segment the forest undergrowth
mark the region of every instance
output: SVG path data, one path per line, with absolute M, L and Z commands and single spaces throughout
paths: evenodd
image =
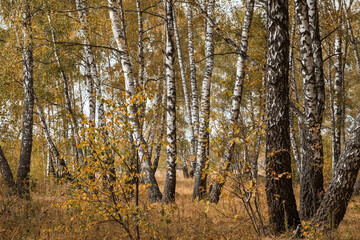
M 294 231 L 290 230 L 281 236 L 273 237 L 258 237 L 252 226 L 251 221 L 244 208 L 242 201 L 232 194 L 225 192 L 218 205 L 210 204 L 206 201 L 192 202 L 192 185 L 193 179 L 185 179 L 178 170 L 176 204 L 170 205 L 165 205 L 158 203 L 149 206 L 146 218 L 146 227 L 140 226 L 140 239 L 291 239 Z M 69 188 L 66 184 L 50 183 L 40 183 L 33 187 L 31 201 L 6 197 L 4 193 L 0 191 L 0 239 L 88 239 L 127 239 L 128 237 L 119 223 L 110 220 L 97 222 L 88 215 L 85 219 L 78 217 L 79 212 L 74 211 L 64 208 L 62 204 L 70 199 Z M 360 196 L 354 196 L 351 201 L 344 219 L 339 227 L 334 233 L 334 239 L 360 239 Z M 260 211 L 263 216 L 267 216 L 267 209 L 264 188 L 264 181 L 260 179 Z M 313 232 L 305 227 L 306 231 L 306 239 L 328 239 Z M 157 175 L 161 188 L 164 184 L 164 176 L 162 168 Z M 299 188 L 296 184 L 295 195 L 299 196 Z M 141 195 L 141 200 L 145 201 L 146 197 Z

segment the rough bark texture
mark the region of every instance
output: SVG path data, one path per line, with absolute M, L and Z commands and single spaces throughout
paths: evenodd
M 214 64 L 214 42 L 213 37 L 214 31 L 213 26 L 208 20 L 206 24 L 205 43 L 205 54 L 206 60 L 204 76 L 202 86 L 201 103 L 200 107 L 199 120 L 199 129 L 198 144 L 195 175 L 195 179 L 193 191 L 193 199 L 200 199 L 204 198 L 206 191 L 206 177 L 203 172 L 205 169 L 206 162 L 208 159 L 208 147 L 209 133 L 208 131 L 210 111 L 210 98 L 211 80 Z M 213 15 L 215 0 L 209 0 L 207 8 L 207 15 L 212 17 Z
M 24 3 L 24 7 L 23 18 L 24 20 L 22 28 L 23 32 L 23 37 L 21 45 L 22 52 L 23 68 L 23 82 L 24 92 L 22 128 L 21 150 L 20 154 L 18 170 L 17 175 L 17 190 L 20 197 L 25 198 L 30 198 L 29 179 L 30 167 L 32 147 L 33 127 L 34 89 L 33 91 L 33 70 L 34 66 L 33 57 L 33 50 L 31 22 L 30 1 L 26 0 Z
M 166 15 L 166 46 L 165 59 L 166 70 L 167 92 L 167 106 L 166 110 L 167 116 L 167 146 L 166 144 L 167 158 L 165 184 L 163 193 L 163 197 L 162 201 L 166 203 L 171 202 L 175 202 L 176 173 L 176 105 L 176 96 L 175 75 L 175 71 L 174 67 L 175 59 L 174 32 L 173 4 L 173 0 L 164 0 L 164 3 Z
M 191 139 L 192 148 L 195 148 L 195 153 L 192 157 L 193 159 L 191 163 L 192 167 L 190 174 L 190 176 L 193 176 L 196 168 L 196 160 L 197 158 L 196 153 L 198 144 L 199 128 L 199 100 L 196 79 L 196 67 L 194 55 L 194 44 L 193 21 L 193 15 L 192 8 L 190 3 L 188 3 L 187 15 L 188 29 L 188 47 L 190 67 L 190 72 L 191 94 L 192 116 L 192 121 L 194 132 L 194 137 L 195 138 Z
M 229 168 L 235 146 L 235 142 L 232 140 L 236 137 L 235 133 L 238 127 L 238 119 L 239 115 L 242 96 L 244 81 L 244 71 L 247 51 L 248 47 L 248 43 L 249 33 L 251 25 L 254 8 L 255 0 L 248 0 L 247 2 L 245 15 L 243 23 L 242 30 L 240 48 L 240 53 L 238 54 L 238 58 L 236 66 L 236 77 L 233 95 L 231 113 L 230 126 L 225 153 L 221 161 L 221 165 L 220 169 L 219 174 L 220 179 L 216 180 L 213 185 L 212 189 L 210 193 L 210 201 L 216 204 L 219 200 L 219 197 L 221 193 L 221 190 L 225 182 L 226 175 Z
M 118 10 L 117 11 L 119 5 L 121 13 L 123 10 L 122 4 L 117 4 L 116 0 L 108 0 L 109 12 L 112 28 L 113 33 L 118 49 L 120 53 L 121 63 L 124 74 L 125 82 L 125 88 L 128 105 L 129 119 L 133 132 L 135 141 L 138 148 L 140 160 L 144 163 L 145 175 L 144 180 L 148 187 L 148 192 L 149 200 L 153 202 L 162 200 L 162 195 L 161 193 L 155 177 L 154 171 L 152 171 L 152 165 L 149 154 L 147 150 L 148 149 L 147 144 L 142 135 L 141 127 L 138 114 L 138 109 L 133 98 L 136 97 L 135 82 L 133 78 L 132 69 L 132 65 L 130 60 L 130 56 L 128 52 L 127 41 L 124 29 L 125 29 L 125 23 L 122 24 L 123 28 L 120 27 L 120 20 Z
M 2 174 L 4 180 L 7 186 L 11 191 L 15 190 L 15 183 L 13 175 L 11 169 L 5 156 L 1 147 L 0 145 L 0 170 Z
M 322 113 L 323 109 L 322 102 L 323 93 L 321 89 L 321 83 L 317 82 L 319 76 L 315 76 L 318 66 L 315 66 L 319 63 L 314 61 L 314 53 L 313 49 L 314 41 L 311 37 L 316 35 L 311 33 L 313 28 L 308 19 L 316 17 L 313 15 L 309 17 L 309 13 L 316 14 L 314 11 L 309 11 L 309 8 L 305 0 L 296 0 L 295 3 L 298 26 L 298 31 L 300 46 L 300 51 L 302 68 L 304 100 L 304 109 L 303 140 L 303 161 L 301 165 L 301 173 L 302 173 L 300 189 L 300 213 L 302 220 L 308 220 L 314 215 L 321 201 L 323 193 L 323 148 L 321 134 Z
M 299 216 L 296 208 L 296 204 L 292 186 L 289 125 L 289 83 L 288 79 L 289 61 L 289 34 L 288 30 L 289 26 L 288 5 L 288 0 L 270 0 L 268 3 L 268 29 L 269 33 L 268 44 L 269 48 L 267 62 L 267 117 L 266 142 L 266 192 L 270 218 L 270 224 L 274 232 L 278 233 L 283 231 L 288 227 L 296 226 L 300 223 Z
M 358 114 L 357 118 L 345 144 L 336 167 L 336 176 L 333 176 L 330 182 L 325 195 L 312 221 L 315 225 L 319 225 L 328 230 L 334 229 L 338 227 L 344 216 L 353 192 L 354 186 L 360 167 L 360 114 Z

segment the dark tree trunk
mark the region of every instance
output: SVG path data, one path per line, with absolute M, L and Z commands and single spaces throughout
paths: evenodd
M 277 233 L 284 231 L 287 227 L 297 226 L 300 222 L 292 186 L 291 171 L 290 141 L 289 126 L 289 47 L 289 27 L 288 4 L 288 0 L 270 0 L 268 3 L 268 29 L 269 33 L 268 44 L 269 48 L 267 62 L 267 117 L 266 142 L 266 192 L 270 218 L 270 224 L 274 232 Z
M 354 185 L 360 168 L 360 114 L 358 114 L 356 121 L 345 144 L 336 167 L 336 173 L 332 178 L 330 182 L 325 195 L 313 219 L 314 226 L 318 224 L 327 230 L 334 229 L 338 227 L 344 216 L 349 202 L 351 198 L 354 189 Z
M 0 145 L 0 170 L 7 186 L 11 191 L 15 190 L 15 183 L 13 175 L 11 169 L 5 156 L 1 147 Z

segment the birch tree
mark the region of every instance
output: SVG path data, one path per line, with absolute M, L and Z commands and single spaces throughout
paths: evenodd
M 20 47 L 22 52 L 23 70 L 23 82 L 24 94 L 23 109 L 21 149 L 17 174 L 17 181 L 16 183 L 19 196 L 23 198 L 30 198 L 29 178 L 33 137 L 33 119 L 34 97 L 33 80 L 34 82 L 33 73 L 34 66 L 33 53 L 33 41 L 31 20 L 30 1 L 28 0 L 23 0 L 21 3 L 23 4 L 22 23 L 22 38 L 20 43 Z
M 310 11 L 306 0 L 296 0 L 295 5 L 297 18 L 298 32 L 299 39 L 303 81 L 304 103 L 304 131 L 302 132 L 304 141 L 303 144 L 303 159 L 301 173 L 302 173 L 300 189 L 300 215 L 303 220 L 308 220 L 314 215 L 321 201 L 323 193 L 323 148 L 321 134 L 321 130 L 323 106 L 322 99 L 324 95 L 321 81 L 322 61 L 321 59 L 321 67 L 318 59 L 319 56 L 315 54 L 322 46 L 316 46 L 318 50 L 314 50 L 316 31 L 314 25 L 316 25 L 316 16 L 317 12 L 316 7 Z
M 159 187 L 156 180 L 154 171 L 152 171 L 152 165 L 149 154 L 147 150 L 148 149 L 147 144 L 144 139 L 142 135 L 141 127 L 138 112 L 138 108 L 135 102 L 136 95 L 135 82 L 133 78 L 133 73 L 132 66 L 129 54 L 127 44 L 127 40 L 124 29 L 125 29 L 125 23 L 122 24 L 123 28 L 121 28 L 120 24 L 120 20 L 116 0 L 108 0 L 109 14 L 111 22 L 113 35 L 116 43 L 117 44 L 117 48 L 120 53 L 120 59 L 124 75 L 125 81 L 125 87 L 128 112 L 130 113 L 129 120 L 130 121 L 134 139 L 139 150 L 139 154 L 140 160 L 144 163 L 145 171 L 145 175 L 144 180 L 148 187 L 148 194 L 150 201 L 160 201 L 162 197 Z M 119 5 L 121 11 L 123 10 L 122 3 L 121 1 Z
M 176 105 L 176 97 L 175 74 L 174 64 L 175 62 L 174 29 L 173 1 L 171 0 L 164 0 L 164 4 L 166 16 L 166 44 L 165 61 L 166 71 L 167 93 L 167 106 L 166 110 L 167 128 L 167 139 L 166 152 L 167 150 L 166 159 L 167 159 L 165 183 L 162 201 L 167 203 L 170 202 L 175 202 L 176 173 Z
M 296 203 L 292 186 L 291 173 L 290 139 L 289 130 L 289 81 L 288 77 L 289 73 L 289 34 L 288 30 L 289 26 L 288 5 L 288 0 L 270 0 L 268 3 L 268 29 L 269 33 L 268 42 L 269 47 L 267 61 L 267 96 L 266 100 L 267 104 L 266 152 L 266 193 L 270 219 L 270 224 L 274 232 L 278 233 L 283 231 L 288 227 L 295 227 L 300 223 L 299 216 L 296 207 Z
M 199 101 L 197 85 L 196 76 L 196 67 L 194 55 L 194 43 L 193 20 L 193 13 L 191 3 L 190 5 L 190 1 L 187 5 L 187 16 L 188 38 L 188 47 L 190 71 L 191 94 L 192 120 L 193 127 L 194 131 L 194 135 L 191 141 L 192 146 L 191 147 L 194 153 L 192 163 L 192 169 L 189 175 L 193 176 L 195 172 L 196 166 L 197 152 L 199 132 Z
M 231 110 L 230 129 L 227 140 L 225 152 L 221 161 L 221 165 L 219 173 L 221 179 L 214 182 L 212 189 L 210 193 L 210 201 L 216 203 L 219 201 L 219 197 L 223 186 L 225 182 L 226 173 L 229 169 L 231 160 L 233 156 L 233 152 L 235 147 L 235 143 L 234 139 L 238 130 L 238 121 L 244 83 L 244 71 L 247 51 L 248 47 L 248 43 L 249 33 L 251 25 L 254 8 L 255 0 L 248 0 L 246 5 L 246 9 L 242 29 L 240 45 L 236 67 L 236 73 L 235 86 L 233 92 L 232 105 Z
M 205 44 L 205 53 L 206 61 L 202 86 L 201 100 L 199 116 L 199 130 L 198 143 L 196 164 L 194 188 L 193 189 L 193 201 L 197 198 L 200 199 L 204 198 L 206 191 L 206 177 L 204 171 L 206 163 L 208 159 L 209 126 L 210 106 L 210 98 L 211 80 L 214 64 L 214 40 L 213 36 L 214 32 L 213 25 L 210 21 L 206 21 Z M 212 18 L 214 10 L 215 2 L 214 0 L 210 0 L 207 4 L 207 16 Z

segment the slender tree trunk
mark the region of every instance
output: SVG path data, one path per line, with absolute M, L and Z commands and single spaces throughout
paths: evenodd
M 296 83 L 296 78 L 294 62 L 294 50 L 295 32 L 296 28 L 295 19 L 293 19 L 290 36 L 291 39 L 289 56 L 289 73 L 290 83 L 296 103 L 299 104 L 299 102 Z M 295 115 L 291 109 L 290 112 L 290 138 L 292 151 L 295 163 L 298 177 L 298 179 L 301 179 L 301 156 L 299 150 L 294 127 L 294 115 Z M 300 116 L 299 119 L 298 123 L 302 121 Z
M 92 120 L 94 110 L 96 105 L 95 106 L 91 106 L 93 99 L 96 95 L 95 101 L 98 105 L 97 110 L 97 122 L 98 126 L 102 127 L 105 125 L 104 108 L 103 103 L 101 99 L 102 95 L 100 79 L 99 79 L 97 67 L 95 61 L 95 56 L 90 46 L 91 44 L 89 36 L 88 27 L 88 20 L 86 6 L 86 0 L 76 0 L 76 6 L 78 10 L 79 18 L 81 24 L 82 24 L 80 32 L 84 46 L 84 50 L 86 62 L 87 74 L 91 74 L 91 78 L 93 82 L 96 90 L 91 92 L 90 100 L 90 119 Z M 88 76 L 88 78 L 89 84 L 92 84 Z M 91 85 L 89 85 L 89 90 L 91 91 Z
M 192 121 L 194 132 L 194 137 L 195 138 L 191 139 L 192 149 L 195 151 L 192 157 L 192 163 L 191 161 L 192 169 L 190 172 L 190 176 L 194 176 L 195 171 L 196 167 L 197 152 L 199 132 L 199 101 L 197 85 L 196 78 L 196 67 L 194 55 L 194 43 L 193 20 L 193 14 L 192 7 L 190 3 L 188 3 L 187 15 L 188 29 L 188 47 L 190 67 L 190 73 L 191 93 L 192 117 Z
M 218 203 L 222 188 L 225 183 L 226 172 L 228 172 L 233 155 L 233 153 L 235 146 L 235 141 L 232 140 L 236 137 L 236 133 L 238 126 L 238 121 L 242 96 L 244 81 L 244 71 L 247 51 L 248 47 L 248 43 L 249 33 L 251 25 L 254 8 L 255 0 L 247 0 L 246 11 L 242 29 L 240 52 L 238 55 L 238 58 L 236 66 L 236 74 L 235 85 L 233 94 L 232 103 L 230 125 L 230 130 L 229 130 L 226 148 L 223 158 L 221 160 L 221 165 L 219 173 L 219 180 L 215 180 L 212 189 L 210 193 L 210 201 L 214 203 Z
M 174 21 L 174 27 L 176 43 L 178 55 L 178 59 L 180 68 L 180 72 L 181 76 L 183 91 L 184 92 L 185 106 L 187 113 L 187 117 L 189 126 L 190 134 L 190 142 L 191 144 L 190 149 L 190 153 L 192 157 L 196 155 L 196 139 L 194 131 L 193 118 L 192 120 L 193 116 L 189 96 L 187 84 L 185 71 L 185 67 L 183 61 L 179 32 L 178 31 L 175 9 L 173 9 Z
M 173 0 L 164 0 L 164 3 L 166 15 L 166 45 L 165 60 L 166 70 L 167 92 L 167 106 L 166 110 L 167 114 L 167 143 L 166 147 L 167 153 L 167 168 L 166 172 L 165 183 L 162 201 L 166 203 L 171 202 L 175 202 L 176 173 L 176 105 L 176 96 L 175 73 L 174 65 L 175 61 L 174 29 L 173 6 Z
M 213 37 L 214 31 L 213 26 L 208 20 L 206 24 L 205 51 L 206 62 L 202 88 L 201 101 L 199 121 L 199 132 L 198 141 L 197 158 L 195 175 L 195 179 L 193 191 L 193 201 L 197 198 L 200 199 L 204 198 L 206 191 L 206 176 L 204 176 L 204 171 L 206 163 L 208 159 L 207 149 L 208 145 L 209 133 L 208 129 L 209 125 L 210 107 L 210 98 L 211 80 L 214 64 L 214 42 Z M 209 0 L 207 8 L 207 15 L 211 17 L 213 16 L 215 1 L 213 0 Z
M 58 66 L 60 70 L 60 74 L 63 81 L 64 86 L 65 106 L 72 121 L 71 134 L 74 142 L 73 147 L 75 149 L 76 161 L 80 161 L 79 160 L 83 155 L 83 153 L 81 149 L 76 146 L 80 144 L 79 137 L 77 133 L 78 129 L 78 127 L 77 120 L 75 116 L 72 108 L 70 95 L 69 92 L 69 85 L 68 78 L 63 68 L 59 55 L 58 50 L 56 43 L 57 39 L 56 38 L 54 29 L 52 25 L 52 21 L 50 15 L 48 15 L 48 19 L 50 27 L 53 44 L 54 51 L 54 55 Z M 91 109 L 94 109 L 92 114 L 96 113 L 95 112 L 94 106 L 95 102 L 94 96 L 92 96 L 88 99 L 91 99 L 90 103 Z M 92 94 L 92 90 L 90 90 L 91 92 L 91 96 Z M 92 87 L 89 88 L 92 89 Z
M 140 160 L 144 162 L 145 171 L 146 175 L 144 179 L 146 185 L 148 185 L 148 192 L 149 200 L 153 202 L 161 200 L 162 196 L 155 177 L 154 171 L 152 171 L 152 165 L 149 154 L 147 150 L 148 149 L 147 144 L 142 135 L 141 127 L 138 114 L 138 109 L 134 98 L 136 97 L 135 82 L 133 78 L 132 69 L 132 65 L 130 60 L 130 56 L 128 52 L 127 41 L 124 29 L 125 29 L 125 24 L 123 20 L 122 22 L 123 28 L 120 27 L 120 20 L 118 10 L 118 5 L 115 0 L 108 0 L 109 12 L 112 28 L 113 33 L 118 49 L 121 53 L 120 57 L 125 79 L 125 88 L 128 105 L 129 118 L 134 135 L 134 139 L 139 150 L 139 154 Z M 123 10 L 122 3 L 121 0 L 119 5 L 121 13 Z
M 348 34 L 349 32 L 350 41 L 353 47 L 354 54 L 357 65 L 358 74 L 360 75 L 360 57 L 359 52 L 357 46 L 357 42 L 355 37 L 353 31 L 346 7 L 346 4 L 343 4 L 345 16 L 347 26 Z
M 4 180 L 6 184 L 10 191 L 14 191 L 15 189 L 15 183 L 13 175 L 11 169 L 5 156 L 1 147 L 0 145 L 0 170 L 2 174 Z
M 337 229 L 344 216 L 354 189 L 354 185 L 360 168 L 360 114 L 358 114 L 357 118 L 346 142 L 342 151 L 338 162 L 336 165 L 336 175 L 332 177 L 326 192 L 320 206 L 317 211 L 313 219 L 313 224 L 322 226 L 327 230 Z
M 300 223 L 299 216 L 296 207 L 296 203 L 292 187 L 291 170 L 289 114 L 289 83 L 288 79 L 289 71 L 289 34 L 288 30 L 289 26 L 288 5 L 288 0 L 270 0 L 268 3 L 268 27 L 269 33 L 268 44 L 269 48 L 267 62 L 267 113 L 266 148 L 266 192 L 270 218 L 270 224 L 274 232 L 277 233 L 284 231 L 287 227 L 295 227 Z
M 343 77 L 342 70 L 342 38 L 341 33 L 338 29 L 337 35 L 335 39 L 335 62 L 334 64 L 335 68 L 334 91 L 334 129 L 333 150 L 332 167 L 332 171 L 334 175 L 336 171 L 335 167 L 338 161 L 341 151 L 341 139 L 342 117 L 342 101 L 343 103 L 342 88 L 343 82 L 342 75 Z
M 323 112 L 322 97 L 323 93 L 320 81 L 320 71 L 317 60 L 318 55 L 315 62 L 314 56 L 319 50 L 313 51 L 315 34 L 310 34 L 314 31 L 310 22 L 314 22 L 313 18 L 316 11 L 310 11 L 308 6 L 305 0 L 295 0 L 298 27 L 298 31 L 300 46 L 304 94 L 305 101 L 304 106 L 305 112 L 303 130 L 303 161 L 301 171 L 302 175 L 300 187 L 300 215 L 303 220 L 308 220 L 314 215 L 321 201 L 323 193 L 323 148 L 321 134 L 322 112 Z
M 37 98 L 34 95 L 34 99 L 37 110 L 38 115 L 40 119 L 41 124 L 44 132 L 47 143 L 50 149 L 54 155 L 56 159 L 56 162 L 59 163 L 61 169 L 60 170 L 60 176 L 68 176 L 68 171 L 65 160 L 64 159 L 59 152 L 52 139 L 50 135 L 50 133 L 42 110 Z
M 33 49 L 31 21 L 30 4 L 30 0 L 24 0 L 24 7 L 23 18 L 24 20 L 22 28 L 23 32 L 23 42 L 21 43 L 23 66 L 23 82 L 24 90 L 23 113 L 22 135 L 20 156 L 18 169 L 17 176 L 17 187 L 18 193 L 21 198 L 30 198 L 29 179 L 31 157 L 33 138 L 33 113 L 34 103 L 33 76 L 33 70 L 34 66 L 33 57 Z

